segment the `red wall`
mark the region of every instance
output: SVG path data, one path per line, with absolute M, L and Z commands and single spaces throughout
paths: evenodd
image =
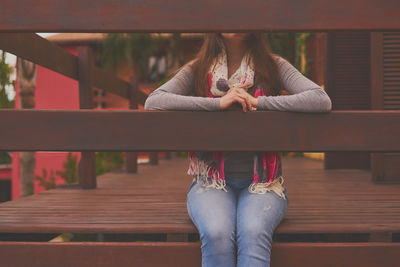
M 0 179 L 10 179 L 11 175 L 11 168 L 7 168 L 9 167 L 5 168 L 0 168 Z
M 70 110 L 79 109 L 79 98 L 78 83 L 74 80 L 43 67 L 37 65 L 37 86 L 35 90 L 35 109 L 61 109 Z M 58 170 L 62 170 L 62 164 L 67 158 L 68 152 L 46 152 L 39 151 L 35 152 L 36 158 L 35 175 L 42 175 L 42 168 L 47 168 L 49 177 L 50 169 Z M 19 152 L 12 152 L 12 199 L 19 198 L 20 196 L 20 180 L 19 157 Z M 16 92 L 15 101 L 15 108 L 20 109 L 19 96 L 19 87 L 16 82 L 15 88 Z M 34 193 L 38 193 L 44 190 L 35 179 Z M 56 180 L 56 184 L 61 184 L 65 183 L 62 178 L 55 174 Z M 65 49 L 73 54 L 76 54 L 76 50 L 70 47 Z M 72 153 L 78 156 L 78 162 L 80 159 L 80 152 L 74 152 Z

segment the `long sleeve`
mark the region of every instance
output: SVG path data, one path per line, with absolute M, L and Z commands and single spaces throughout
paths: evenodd
M 144 105 L 144 109 L 149 110 L 168 110 L 211 111 L 220 111 L 220 98 L 215 98 L 192 96 L 188 96 L 194 89 L 194 82 L 192 69 L 190 65 L 187 65 L 178 72 L 178 73 L 165 83 L 149 94 Z
M 269 96 L 258 96 L 258 110 L 273 110 L 286 111 L 309 112 L 327 112 L 331 110 L 332 106 L 331 100 L 328 95 L 324 90 L 324 89 L 306 77 L 285 59 L 279 56 L 278 57 L 278 61 L 279 71 L 284 89 L 291 95 Z

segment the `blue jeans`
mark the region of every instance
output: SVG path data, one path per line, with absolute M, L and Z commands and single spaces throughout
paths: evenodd
M 289 202 L 285 188 L 284 192 L 287 200 L 282 198 L 273 191 L 266 192 L 265 194 L 255 194 L 248 192 L 248 187 L 251 183 L 253 179 L 235 178 L 226 177 L 226 187 L 228 192 L 213 188 L 206 188 L 201 185 L 202 182 L 193 181 L 188 190 L 187 195 L 187 207 L 189 216 L 198 230 L 201 242 L 202 262 L 202 267 L 249 267 L 270 266 L 270 257 L 273 232 L 283 218 L 287 210 Z

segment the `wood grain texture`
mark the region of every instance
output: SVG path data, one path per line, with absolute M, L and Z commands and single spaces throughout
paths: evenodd
M 379 32 L 375 33 L 371 33 L 371 90 L 372 94 L 371 98 L 372 104 L 372 108 L 378 110 L 400 110 L 400 32 Z M 400 183 L 400 153 L 372 153 L 371 158 L 371 164 L 374 175 L 374 181 L 381 183 Z
M 93 77 L 90 71 L 93 66 L 94 59 L 93 56 L 93 52 L 91 48 L 87 46 L 80 46 L 77 48 L 78 56 L 78 63 L 79 85 L 79 101 L 80 109 L 93 109 L 93 93 L 92 89 L 93 81 Z M 85 151 L 81 153 L 81 157 L 79 165 L 80 168 L 79 173 L 79 182 L 80 186 L 84 189 L 91 189 L 96 188 L 95 154 L 95 152 L 91 151 Z
M 122 233 L 154 233 L 181 234 L 198 232 L 187 214 L 186 194 L 192 179 L 186 172 L 188 165 L 187 158 L 175 158 L 171 160 L 160 159 L 158 167 L 147 164 L 140 165 L 140 173 L 132 174 L 121 172 L 108 173 L 98 177 L 98 188 L 93 190 L 59 188 L 34 195 L 0 204 L 0 232 L 7 233 Z M 400 231 L 400 185 L 375 185 L 371 180 L 371 172 L 364 170 L 350 169 L 324 170 L 322 161 L 306 158 L 291 158 L 283 157 L 283 167 L 284 185 L 287 190 L 289 202 L 288 211 L 275 232 L 281 234 L 315 234 L 319 233 L 336 234 L 362 233 L 386 236 Z
M 0 256 L 4 265 L 16 267 L 25 267 L 28 261 L 30 267 L 65 267 L 69 266 L 90 267 L 94 266 L 111 267 L 117 266 L 122 267 L 140 266 L 153 267 L 188 267 L 201 266 L 200 243 L 178 242 L 133 242 L 125 242 L 121 243 L 111 242 L 92 242 L 54 243 L 32 242 L 0 242 Z M 359 267 L 398 267 L 398 255 L 400 248 L 400 243 L 336 243 L 332 244 L 320 243 L 272 243 L 271 266 L 276 267 L 298 266 L 317 267 L 346 266 Z
M 396 30 L 400 28 L 400 22 L 398 15 L 400 8 L 400 2 L 395 0 L 382 1 L 378 0 L 300 0 L 296 1 L 288 0 L 252 0 L 245 3 L 240 0 L 227 0 L 215 1 L 211 0 L 197 1 L 176 0 L 162 1 L 122 0 L 111 2 L 107 0 L 90 1 L 74 0 L 67 1 L 57 0 L 1 0 L 0 5 L 0 31 L 60 32 L 141 32 L 145 31 L 166 32 L 188 32 L 229 31 L 233 30 L 246 31 L 252 30 L 279 31 L 366 30 Z M 221 16 L 221 9 L 225 15 Z
M 239 111 L 207 112 L 181 111 L 127 110 L 23 110 L 2 109 L 0 113 L 2 127 L 7 130 L 1 132 L 0 149 L 11 151 L 21 150 L 62 151 L 188 151 L 196 150 L 207 151 L 299 151 L 310 152 L 343 151 L 400 152 L 400 111 L 334 111 L 326 113 L 313 113 L 270 111 L 243 112 Z
M 371 62 L 370 57 L 371 52 L 370 49 L 371 43 L 370 38 L 371 32 L 366 32 L 353 31 L 349 32 L 331 32 L 327 33 L 328 47 L 328 55 L 326 59 L 326 80 L 325 87 L 329 93 L 332 103 L 332 110 L 370 110 L 371 91 L 378 90 L 378 87 L 371 87 L 371 83 L 369 77 L 371 76 L 370 69 Z M 359 168 L 370 169 L 370 157 L 368 152 L 327 152 L 324 159 L 326 168 Z

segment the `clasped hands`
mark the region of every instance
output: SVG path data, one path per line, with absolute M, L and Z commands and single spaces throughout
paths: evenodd
M 221 97 L 220 102 L 220 109 L 222 110 L 229 109 L 227 110 L 232 110 L 243 109 L 244 112 L 257 110 L 258 104 L 258 100 L 250 94 L 244 89 L 240 87 L 233 87 L 229 89 L 225 95 Z

